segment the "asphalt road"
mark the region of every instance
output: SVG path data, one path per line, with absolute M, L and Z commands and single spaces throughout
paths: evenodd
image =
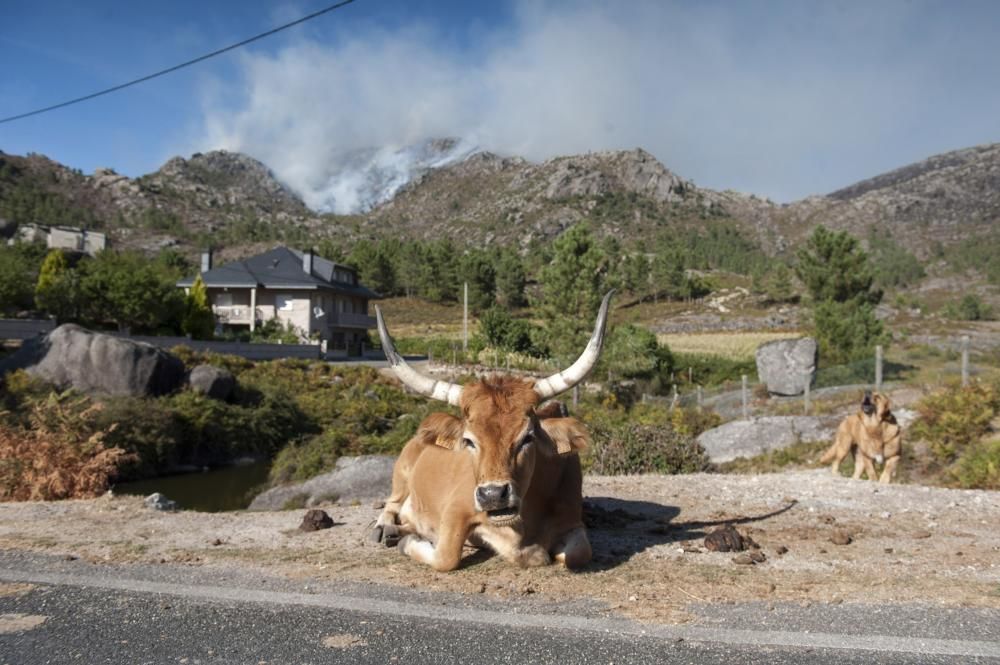
M 549 604 L 419 592 L 368 585 L 337 585 L 266 577 L 249 570 L 236 574 L 185 566 L 108 566 L 0 551 L 0 664 L 69 663 L 224 663 L 228 664 L 387 663 L 696 663 L 953 663 L 1000 662 L 1000 611 L 922 606 L 811 605 L 695 605 L 690 609 L 700 620 L 680 626 L 645 625 L 617 618 L 586 604 L 569 607 Z

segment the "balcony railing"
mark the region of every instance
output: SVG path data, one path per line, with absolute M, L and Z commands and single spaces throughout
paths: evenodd
M 241 305 L 223 306 L 217 305 L 212 308 L 218 322 L 229 324 L 249 324 L 251 320 L 251 308 L 247 305 Z

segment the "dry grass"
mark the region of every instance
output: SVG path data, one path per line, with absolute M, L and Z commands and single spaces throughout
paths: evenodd
M 96 497 L 107 491 L 111 481 L 117 474 L 119 465 L 135 457 L 120 448 L 109 448 L 104 443 L 105 432 L 85 433 L 75 426 L 87 413 L 74 414 L 72 408 L 64 409 L 62 404 L 52 400 L 49 404 L 36 406 L 30 418 L 31 427 L 27 429 L 0 423 L 0 501 L 32 501 Z
M 439 304 L 415 298 L 390 298 L 378 301 L 388 326 L 394 337 L 400 338 L 409 337 L 440 337 L 460 339 L 462 334 L 462 324 L 463 308 L 461 304 Z M 478 329 L 478 321 L 470 315 L 470 334 Z
M 781 339 L 790 339 L 800 337 L 800 333 L 784 331 L 780 332 L 713 333 L 673 334 L 660 334 L 656 337 L 661 344 L 665 344 L 675 353 L 710 355 L 718 356 L 733 360 L 744 360 L 753 359 L 758 346 L 764 343 Z

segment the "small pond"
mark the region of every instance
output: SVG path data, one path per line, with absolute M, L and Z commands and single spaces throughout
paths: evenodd
M 255 494 L 267 480 L 270 462 L 266 461 L 232 465 L 200 472 L 186 473 L 118 484 L 113 487 L 114 494 L 140 495 L 145 496 L 158 492 L 177 502 L 180 508 L 208 512 L 216 512 L 242 509 L 247 507 Z

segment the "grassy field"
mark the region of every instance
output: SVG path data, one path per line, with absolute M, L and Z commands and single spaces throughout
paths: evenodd
M 780 339 L 799 338 L 800 333 L 785 332 L 709 333 L 677 334 L 661 334 L 657 336 L 659 342 L 668 346 L 672 352 L 686 354 L 713 355 L 735 360 L 744 360 L 753 359 L 757 347 L 764 343 Z
M 461 304 L 439 304 L 415 298 L 389 298 L 377 302 L 385 318 L 387 326 L 394 337 L 400 338 L 411 337 L 440 337 L 452 339 L 461 339 L 463 308 Z M 469 329 L 470 335 L 478 331 L 478 321 L 470 313 Z

